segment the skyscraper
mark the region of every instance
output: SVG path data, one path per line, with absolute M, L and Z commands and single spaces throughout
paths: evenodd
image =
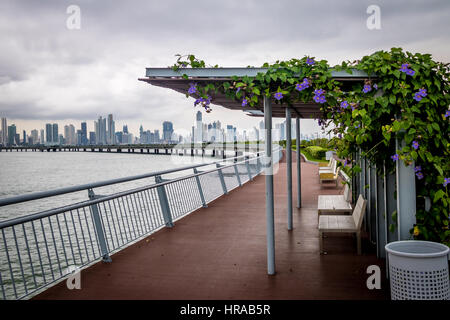
M 32 141 L 28 143 L 37 144 L 39 139 L 38 136 L 38 130 L 35 129 L 31 131 L 31 139 Z
M 41 129 L 40 132 L 40 144 L 44 144 L 45 143 L 44 130 L 45 129 Z
M 59 144 L 60 140 L 59 142 L 59 139 L 58 124 L 54 123 L 52 126 L 52 134 L 53 140 L 52 140 L 54 144 Z
M 115 142 L 115 123 L 113 119 L 113 115 L 109 113 L 108 118 L 108 124 L 107 137 L 107 141 L 106 139 L 107 144 L 114 144 Z
M 101 115 L 96 123 L 95 121 L 95 129 L 97 144 L 106 144 L 106 135 L 107 137 L 106 130 L 106 118 L 102 118 L 102 116 Z
M 81 144 L 83 145 L 87 145 L 87 126 L 86 122 L 82 122 L 81 125 Z
M 10 146 L 15 144 L 16 136 L 16 127 L 13 123 L 11 126 L 8 126 L 8 143 L 6 144 L 10 145 Z
M 172 134 L 174 130 L 173 131 L 173 126 L 172 122 L 168 121 L 164 121 L 163 124 L 163 138 L 164 142 L 170 142 L 171 140 Z
M 48 124 L 50 123 L 46 124 L 46 144 L 51 144 L 53 141 L 53 137 L 52 124 Z
M 196 137 L 195 141 L 198 142 L 202 142 L 203 140 L 203 131 L 202 118 L 202 114 L 199 110 L 196 115 Z
M 5 145 L 7 144 L 8 140 L 8 134 L 7 119 L 5 118 L 1 118 L 1 128 L 2 134 L 0 138 L 0 144 Z
M 27 142 L 27 135 L 25 130 L 23 130 L 23 144 L 26 144 Z

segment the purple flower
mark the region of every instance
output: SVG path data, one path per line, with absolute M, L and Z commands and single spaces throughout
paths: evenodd
M 242 101 L 242 105 L 243 107 L 247 105 L 248 103 L 247 97 L 246 99 L 245 97 Z
M 310 65 L 314 65 L 315 63 L 315 61 L 313 59 L 309 58 L 306 59 L 306 64 Z
M 444 116 L 446 118 L 450 116 L 450 110 L 446 111 L 446 112 Z
M 421 180 L 424 176 L 422 172 L 417 172 L 416 175 L 419 180 Z
M 393 154 L 395 155 L 391 156 L 391 158 L 393 161 L 397 161 L 399 159 L 399 155 L 397 154 Z
M 348 166 L 347 165 L 347 159 L 345 159 L 344 162 L 344 167 Z
M 412 76 L 415 74 L 415 71 L 411 69 L 408 69 L 406 72 L 407 75 Z
M 241 87 L 239 87 L 240 88 L 237 88 L 236 93 L 236 95 L 239 91 L 240 93 Z
M 281 92 L 277 92 L 276 94 L 275 92 L 274 98 L 278 100 L 281 100 L 283 98 L 283 94 Z
M 370 84 L 365 84 L 363 90 L 364 93 L 370 92 L 372 89 Z
M 376 91 L 378 88 L 377 84 L 374 84 L 373 87 Z
M 444 181 L 443 186 L 445 187 L 448 186 L 446 185 L 450 183 L 450 178 L 444 178 Z
M 414 169 L 414 170 L 416 173 L 421 171 L 421 169 L 422 171 L 421 166 L 416 166 Z
M 325 90 L 321 89 L 315 89 L 314 92 L 315 95 L 319 96 L 324 94 L 325 92 Z
M 310 83 L 308 79 L 306 78 L 304 78 L 302 83 L 297 83 L 296 86 L 296 90 L 301 91 L 309 87 L 310 85 Z
M 419 143 L 417 141 L 413 141 L 412 144 L 412 146 L 416 151 L 419 147 Z
M 326 102 L 326 99 L 324 95 L 325 94 L 325 90 L 321 89 L 317 89 L 313 91 L 315 95 L 313 98 L 314 101 L 322 104 Z
M 342 139 L 340 138 L 342 138 L 342 134 L 340 132 L 338 135 L 338 138 Z
M 356 108 L 356 104 L 351 104 L 351 108 L 353 112 Z
M 402 64 L 400 69 L 398 69 L 402 72 L 407 72 L 409 65 L 410 64 Z
M 197 92 L 196 83 L 191 83 L 190 86 L 189 90 L 188 88 L 188 93 L 191 94 L 193 94 Z
M 356 125 L 355 126 L 356 129 L 360 128 L 360 124 Z
M 349 105 L 347 101 L 342 101 L 340 105 L 341 109 L 347 109 Z
M 418 101 L 418 102 L 422 100 L 423 97 L 418 93 L 415 93 L 414 98 L 414 100 Z
M 182 68 L 186 68 L 187 67 L 187 63 L 182 63 L 181 66 Z
M 427 95 L 427 90 L 422 88 L 422 89 L 419 90 L 418 93 L 419 94 L 423 97 L 426 97 Z

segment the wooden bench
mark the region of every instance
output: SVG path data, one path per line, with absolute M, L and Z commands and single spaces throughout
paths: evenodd
M 337 165 L 337 161 L 333 158 L 330 159 L 329 165 L 323 166 L 319 163 L 319 173 L 335 173 Z
M 352 215 L 351 216 L 343 215 L 321 215 L 319 218 L 319 245 L 321 254 L 327 254 L 323 249 L 323 239 L 324 233 L 332 232 L 337 233 L 355 233 L 357 241 L 357 251 L 358 255 L 361 255 L 361 228 L 363 217 L 365 213 L 366 205 L 367 202 L 361 194 L 359 197 Z
M 343 195 L 318 195 L 318 219 L 321 214 L 340 213 L 352 213 L 352 207 L 349 201 L 350 199 L 350 189 L 348 184 L 346 182 L 344 189 Z
M 322 186 L 323 182 L 335 182 L 335 184 L 336 188 L 338 184 L 338 180 L 340 169 L 338 167 L 335 173 L 329 172 L 319 172 L 319 181 Z
M 328 167 L 331 168 L 333 159 L 335 158 L 331 157 L 328 163 L 319 162 L 319 170 L 320 168 L 324 168 Z

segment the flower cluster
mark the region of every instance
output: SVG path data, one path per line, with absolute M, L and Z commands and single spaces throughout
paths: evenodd
M 417 141 L 413 141 L 412 144 L 412 146 L 416 151 L 419 147 L 419 143 Z
M 394 161 L 398 161 L 399 159 L 399 155 L 397 154 L 395 154 L 391 156 L 391 159 Z
M 283 96 L 282 92 L 278 92 L 274 94 L 274 98 L 278 100 L 278 101 L 282 99 L 283 97 Z
M 443 186 L 446 187 L 450 182 L 450 178 L 444 178 L 444 181 Z
M 343 109 L 347 109 L 349 105 L 349 103 L 345 100 L 346 101 L 342 101 L 340 105 L 340 108 Z
M 406 73 L 408 75 L 413 76 L 415 73 L 415 71 L 411 69 L 407 68 L 409 67 L 409 64 L 402 64 L 401 68 L 399 70 L 402 72 Z
M 422 172 L 421 173 L 422 169 L 421 166 L 416 166 L 414 169 L 416 175 L 419 180 L 421 180 L 424 176 Z
M 371 85 L 367 83 L 366 83 L 363 88 L 363 92 L 366 93 L 371 91 L 372 89 Z
M 190 86 L 188 90 L 188 93 L 191 95 L 197 92 L 197 88 L 196 85 L 198 84 L 194 83 L 190 83 Z
M 208 113 L 210 109 L 210 107 L 209 106 L 211 102 L 212 97 L 208 95 L 206 99 L 202 97 L 199 98 L 195 100 L 194 105 L 194 106 L 198 106 L 196 105 L 200 104 L 205 108 Z
M 423 89 L 421 89 L 417 92 L 414 94 L 414 100 L 419 101 L 421 101 L 423 97 L 426 97 L 427 95 L 427 90 L 422 88 Z
M 310 82 L 307 78 L 304 78 L 302 83 L 297 83 L 295 89 L 299 91 L 301 91 L 309 87 L 310 87 L 311 83 Z
M 306 59 L 306 64 L 310 65 L 314 65 L 315 63 L 315 61 L 313 59 L 309 58 Z
M 313 98 L 313 99 L 316 103 L 320 103 L 322 104 L 326 102 L 325 94 L 325 90 L 321 89 L 317 89 L 313 91 L 315 95 Z

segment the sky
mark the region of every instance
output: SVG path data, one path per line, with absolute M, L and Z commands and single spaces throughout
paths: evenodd
M 399 47 L 412 52 L 431 53 L 436 60 L 450 63 L 450 0 L 414 1 L 317 0 L 313 1 L 219 0 L 75 1 L 52 0 L 42 1 L 1 0 L 0 7 L 0 116 L 8 118 L 8 125 L 15 123 L 19 131 L 45 128 L 45 123 L 74 124 L 78 130 L 82 121 L 88 121 L 88 131 L 93 131 L 93 120 L 111 113 L 115 116 L 117 130 L 125 123 L 135 135 L 142 124 L 146 130 L 162 129 L 162 121 L 169 120 L 173 122 L 175 131 L 182 134 L 189 132 L 199 108 L 193 107 L 193 99 L 167 89 L 152 86 L 136 79 L 145 76 L 145 67 L 168 67 L 176 61 L 175 54 L 194 54 L 208 64 L 225 67 L 260 66 L 265 62 L 310 56 L 328 60 L 332 66 L 346 60 L 358 59 L 376 51 Z M 261 119 L 246 116 L 242 111 L 232 111 L 213 105 L 211 114 L 203 113 L 203 121 L 208 123 L 216 120 L 244 129 L 256 126 Z M 371 4 L 380 7 L 380 29 L 369 30 L 366 24 L 372 13 L 368 14 L 367 9 Z M 67 22 L 73 22 L 73 11 L 67 12 L 69 5 L 77 5 L 80 10 L 79 28 L 68 28 Z M 319 131 L 316 121 L 302 120 L 302 133 Z

